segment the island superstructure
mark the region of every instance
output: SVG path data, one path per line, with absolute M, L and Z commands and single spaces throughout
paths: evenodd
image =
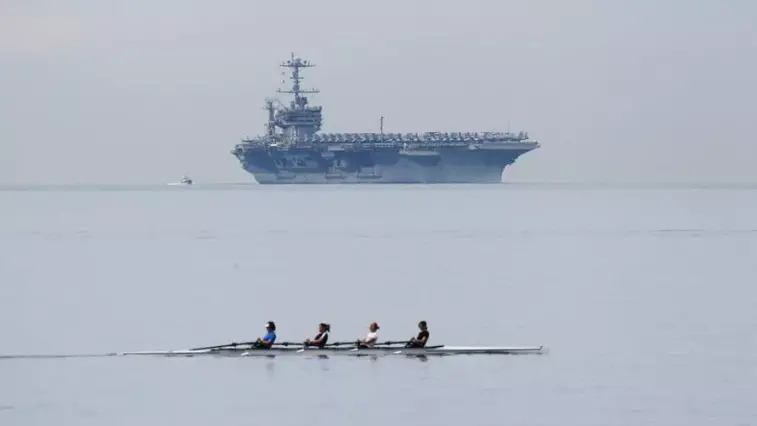
M 302 89 L 301 69 L 313 67 L 313 63 L 293 55 L 280 66 L 291 70 L 292 88 L 276 92 L 294 95 L 288 106 L 271 99 L 265 100 L 268 117 L 265 135 L 241 140 L 231 152 L 259 184 L 326 183 L 500 183 L 504 169 L 525 153 L 540 147 L 539 142 L 529 139 L 527 132 L 466 132 L 384 133 L 382 116 L 379 133 L 319 133 L 322 125 L 322 106 L 311 106 L 306 95 L 318 93 L 318 90 Z

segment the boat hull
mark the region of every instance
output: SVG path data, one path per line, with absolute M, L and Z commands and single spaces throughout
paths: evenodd
M 229 348 L 206 350 L 154 351 L 134 352 L 122 353 L 122 355 L 156 355 L 185 357 L 190 356 L 203 356 L 207 355 L 239 357 L 267 357 L 290 356 L 321 357 L 343 356 L 354 357 L 401 356 L 420 357 L 427 356 L 476 355 L 534 355 L 543 354 L 545 350 L 543 346 L 529 347 L 467 347 L 437 346 L 428 348 L 379 347 L 371 348 L 312 348 L 292 347 L 268 349 Z
M 404 152 L 398 149 L 391 149 L 364 151 L 336 151 L 305 149 L 274 150 L 266 149 L 238 149 L 234 151 L 242 166 L 259 184 L 423 184 L 446 183 L 501 183 L 503 170 L 514 162 L 522 155 L 537 147 L 535 144 L 516 143 L 495 149 L 437 148 L 433 150 Z

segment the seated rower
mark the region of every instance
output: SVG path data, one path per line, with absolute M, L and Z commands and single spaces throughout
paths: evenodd
M 420 321 L 418 325 L 419 329 L 421 330 L 416 337 L 412 337 L 406 346 L 406 347 L 411 348 L 423 348 L 427 343 L 430 336 L 427 325 L 426 321 Z
M 319 331 L 313 340 L 307 339 L 304 344 L 307 347 L 313 346 L 314 347 L 323 348 L 326 344 L 328 340 L 330 329 L 330 325 L 326 323 L 320 323 L 319 327 Z
M 275 334 L 276 327 L 274 321 L 269 321 L 266 325 L 267 334 L 262 338 L 258 338 L 253 346 L 253 347 L 258 348 L 268 349 L 272 347 L 275 342 L 276 338 L 276 332 Z
M 369 326 L 369 331 L 364 339 L 358 339 L 357 343 L 358 347 L 372 347 L 377 343 L 378 337 L 377 332 L 379 328 L 378 324 L 376 322 L 372 322 Z

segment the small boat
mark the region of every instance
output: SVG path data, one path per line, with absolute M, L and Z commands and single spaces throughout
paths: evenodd
M 321 349 L 315 348 L 286 349 L 282 350 L 276 349 L 252 349 L 243 352 L 239 355 L 245 357 L 254 356 L 271 356 L 265 352 L 279 351 L 272 356 L 282 355 L 304 355 L 327 356 L 409 356 L 413 357 L 436 356 L 467 355 L 512 355 L 541 354 L 544 347 L 479 347 L 449 346 L 440 345 L 421 348 L 387 347 L 355 348 L 345 348 L 339 349 L 325 348 Z
M 193 184 L 193 180 L 187 176 L 183 176 L 181 180 L 179 182 L 175 182 L 169 183 L 166 185 L 173 186 L 186 186 L 191 185 Z
M 406 348 L 402 346 L 378 345 L 371 347 L 333 347 L 316 348 L 297 345 L 295 346 L 284 346 L 267 349 L 246 347 L 223 347 L 208 349 L 194 349 L 170 351 L 158 351 L 124 352 L 119 355 L 151 355 L 174 356 L 200 356 L 209 355 L 239 357 L 266 357 L 289 356 L 315 356 L 320 357 L 343 356 L 363 357 L 394 356 L 424 357 L 429 356 L 472 355 L 534 355 L 543 354 L 546 349 L 542 346 L 527 347 L 483 346 L 453 346 L 439 345 L 420 348 Z
M 97 354 L 0 354 L 0 360 L 9 359 L 77 358 L 94 357 L 145 356 L 184 357 L 206 356 L 274 358 L 282 356 L 326 358 L 333 357 L 399 357 L 426 358 L 430 356 L 479 355 L 539 355 L 548 353 L 544 346 L 448 346 L 444 345 L 428 346 L 421 348 L 408 348 L 399 342 L 388 342 L 380 343 L 372 347 L 356 347 L 354 342 L 340 342 L 332 344 L 327 344 L 324 348 L 307 347 L 300 343 L 287 342 L 274 344 L 273 348 L 266 349 L 254 347 L 249 343 L 234 343 L 210 347 L 180 350 L 113 352 Z

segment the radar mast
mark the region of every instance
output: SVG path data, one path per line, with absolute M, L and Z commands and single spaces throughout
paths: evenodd
M 316 94 L 320 92 L 316 89 L 302 89 L 300 85 L 303 78 L 300 74 L 300 69 L 314 67 L 315 65 L 306 60 L 296 57 L 293 52 L 291 55 L 291 59 L 280 64 L 281 67 L 292 69 L 290 80 L 292 80 L 292 86 L 290 90 L 284 90 L 278 89 L 277 93 L 287 93 L 294 94 L 295 98 L 291 108 L 304 109 L 308 102 L 307 97 L 301 95 L 306 94 Z
M 304 89 L 300 86 L 303 79 L 300 73 L 300 68 L 310 68 L 316 65 L 295 56 L 293 52 L 290 59 L 280 64 L 281 67 L 291 69 L 292 86 L 290 90 L 277 89 L 277 93 L 288 93 L 294 95 L 294 99 L 288 107 L 279 103 L 281 107 L 274 110 L 272 102 L 267 102 L 266 107 L 269 113 L 269 119 L 267 127 L 267 137 L 275 138 L 283 141 L 294 142 L 307 140 L 320 130 L 322 123 L 322 106 L 309 106 L 306 94 L 320 93 L 314 89 Z M 279 134 L 275 132 L 276 126 L 283 131 Z

